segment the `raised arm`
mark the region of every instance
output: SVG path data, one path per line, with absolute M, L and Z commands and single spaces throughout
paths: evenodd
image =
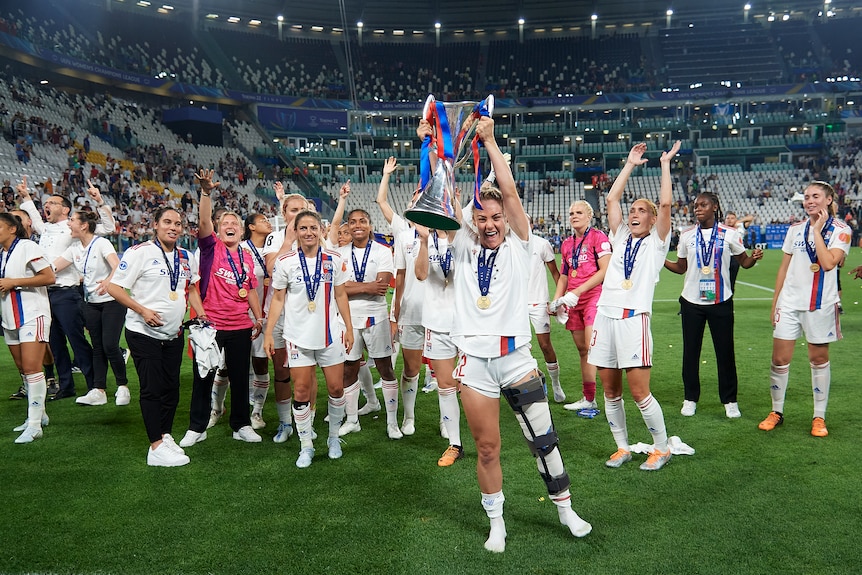
M 384 164 L 381 181 L 378 190 L 377 196 L 375 200 L 388 224 L 391 224 L 394 215 L 394 211 L 389 204 L 388 199 L 389 180 L 391 175 L 397 168 L 397 161 L 395 157 L 389 157 Z
M 502 194 L 504 211 L 508 222 L 511 228 L 522 241 L 527 241 L 531 230 L 529 221 L 517 193 L 515 182 L 510 168 L 494 137 L 494 121 L 488 117 L 481 117 L 477 130 L 477 134 L 486 149 L 496 175 L 497 187 Z
M 336 209 L 332 218 L 332 222 L 329 231 L 328 238 L 332 246 L 338 246 L 338 237 L 341 224 L 346 208 L 347 197 L 350 192 L 350 180 L 348 179 L 346 183 L 342 185 L 340 189 L 338 203 Z
M 624 166 L 618 175 L 615 179 L 606 199 L 609 229 L 611 233 L 615 233 L 623 220 L 623 216 L 620 201 L 628 179 L 635 167 L 645 164 L 648 160 L 642 157 L 646 151 L 647 147 L 645 143 L 638 143 L 631 149 Z
M 430 233 L 438 234 L 436 230 L 430 231 L 426 226 L 416 225 L 417 233 L 419 237 L 419 250 L 414 265 L 414 270 L 417 280 L 423 281 L 427 279 L 430 269 L 429 254 L 428 245 Z
M 15 187 L 19 198 L 19 202 L 20 209 L 24 210 L 30 217 L 32 230 L 37 234 L 41 235 L 44 230 L 44 222 L 41 215 L 35 206 L 35 204 L 32 200 L 27 187 L 27 176 L 22 176 L 22 181 Z
M 201 170 L 200 174 L 195 174 L 195 181 L 201 186 L 201 190 L 199 202 L 199 227 L 198 238 L 205 238 L 213 234 L 214 229 L 212 217 L 212 204 L 210 196 L 212 190 L 219 186 L 220 182 L 213 182 L 214 170 Z
M 88 179 L 87 182 L 88 187 L 87 191 L 92 200 L 96 202 L 97 206 L 97 210 L 100 216 L 100 222 L 96 227 L 94 232 L 98 235 L 110 235 L 116 233 L 116 224 L 110 206 L 106 205 L 101 195 L 101 190 Z
M 660 158 L 661 170 L 661 179 L 658 212 L 656 227 L 659 237 L 662 241 L 666 240 L 671 229 L 671 208 L 672 202 L 673 182 L 671 174 L 671 163 L 673 159 L 677 154 L 680 148 L 681 143 L 678 139 L 669 151 L 665 151 Z

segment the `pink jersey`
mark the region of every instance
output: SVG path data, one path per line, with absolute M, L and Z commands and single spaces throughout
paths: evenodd
M 571 291 L 584 283 L 598 271 L 598 259 L 613 252 L 609 237 L 601 230 L 590 227 L 580 241 L 574 236 L 569 237 L 564 240 L 561 247 L 562 261 L 561 273 L 568 277 L 567 291 Z M 580 296 L 584 298 L 588 294 L 596 296 L 601 293 L 601 283 Z M 578 260 L 576 266 L 573 258 L 578 251 Z M 576 269 L 576 273 L 571 272 Z
M 218 330 L 236 330 L 252 328 L 253 324 L 249 314 L 248 295 L 241 297 L 236 275 L 243 277 L 242 288 L 249 292 L 257 287 L 257 281 L 254 272 L 254 261 L 249 253 L 241 249 L 231 255 L 233 266 L 229 260 L 226 245 L 214 234 L 209 237 L 200 239 L 199 244 L 201 251 L 201 277 L 207 276 L 209 280 L 205 288 L 203 303 L 209 321 L 213 323 Z M 206 270 L 206 263 L 210 269 Z M 235 266 L 237 274 L 234 273 Z

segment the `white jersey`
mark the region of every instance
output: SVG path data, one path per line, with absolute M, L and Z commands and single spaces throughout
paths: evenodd
M 250 239 L 241 242 L 240 246 L 250 257 L 253 264 L 253 272 L 257 281 L 257 285 L 256 289 L 263 313 L 263 317 L 266 317 L 271 302 L 272 294 L 272 288 L 268 285 L 270 282 L 266 269 L 265 262 L 265 254 L 262 253 L 263 248 L 257 248 Z M 249 309 L 249 313 L 253 319 L 253 312 Z
M 454 267 L 459 270 L 454 282 L 454 319 L 450 334 L 455 344 L 464 352 L 474 357 L 493 358 L 503 356 L 530 342 L 532 335 L 528 310 L 527 277 L 529 271 L 530 241 L 523 241 L 510 229 L 497 251 L 486 300 L 480 304 L 481 294 L 478 277 L 478 263 L 480 254 L 485 253 L 485 257 L 489 257 L 493 251 L 482 248 L 477 234 L 465 226 L 456 233 L 452 246 Z
M 806 239 L 810 247 L 814 248 L 814 229 L 809 229 L 808 238 L 805 237 L 807 220 L 790 226 L 782 247 L 783 252 L 792 256 L 787 270 L 786 277 L 777 301 L 777 307 L 796 310 L 814 310 L 824 308 L 839 301 L 837 281 L 839 271 L 837 267 L 827 272 L 821 268 L 816 272 L 811 270 L 812 263 L 805 247 Z M 826 232 L 825 243 L 829 249 L 841 249 L 845 254 L 849 253 L 852 231 L 843 221 L 833 218 L 832 224 L 824 230 Z
M 140 315 L 130 309 L 127 311 L 125 325 L 127 330 L 143 334 L 158 340 L 171 340 L 180 335 L 181 325 L 186 313 L 189 285 L 200 281 L 198 262 L 190 252 L 178 247 L 180 267 L 178 284 L 176 288 L 178 295 L 176 300 L 170 299 L 171 287 L 170 272 L 165 260 L 174 268 L 175 264 L 175 251 L 165 252 L 150 240 L 127 249 L 110 283 L 129 289 L 131 297 L 141 305 L 160 314 L 163 325 L 156 327 L 149 326 Z
M 454 315 L 454 280 L 456 269 L 448 241 L 448 236 L 438 237 L 436 243 L 433 237 L 429 237 L 428 244 L 429 270 L 427 278 L 419 284 L 425 284 L 423 303 L 423 325 L 430 330 L 440 333 L 447 333 L 451 332 Z M 448 269 L 448 274 L 444 272 L 444 266 Z
M 342 257 L 348 274 L 348 281 L 355 282 L 374 282 L 379 273 L 390 273 L 394 275 L 394 263 L 391 250 L 370 238 L 368 242 L 371 247 L 362 279 L 357 278 L 357 270 L 361 270 L 366 248 L 354 248 L 353 244 L 341 247 L 338 251 Z M 360 294 L 350 296 L 349 300 L 353 327 L 359 329 L 388 321 L 388 312 L 386 295 L 370 295 Z
M 33 230 L 40 235 L 39 244 L 48 260 L 52 262 L 63 254 L 68 247 L 74 242 L 67 219 L 56 223 L 44 223 L 41 216 L 32 200 L 21 203 L 20 208 L 26 212 L 31 218 Z M 81 282 L 77 269 L 72 265 L 55 274 L 55 286 L 66 287 L 76 286 Z M 96 226 L 95 234 L 108 234 L 113 233 L 112 218 L 102 210 L 98 210 L 102 221 Z
M 313 278 L 316 270 L 317 258 L 306 258 L 301 251 L 291 251 L 277 258 L 274 268 L 271 286 L 273 290 L 285 289 L 285 318 L 283 335 L 286 341 L 300 348 L 316 350 L 323 349 L 334 343 L 340 343 L 342 326 L 338 318 L 334 287 L 345 284 L 349 278 L 346 265 L 340 253 L 330 250 L 320 250 L 321 278 L 313 300 L 309 299 L 300 258 L 305 259 L 309 278 Z M 315 304 L 309 307 L 311 301 Z
M 0 309 L 2 310 L 2 327 L 8 330 L 18 329 L 26 323 L 43 316 L 51 317 L 50 305 L 46 287 L 19 288 L 11 291 L 2 296 Z M 0 269 L 3 277 L 12 278 L 27 278 L 34 277 L 41 270 L 51 266 L 39 244 L 27 239 L 19 239 L 11 249 L 11 253 L 0 249 Z
M 547 239 L 537 236 L 531 235 L 530 244 L 531 248 L 530 259 L 530 269 L 528 275 L 528 303 L 533 304 L 537 303 L 542 304 L 548 303 L 549 299 L 548 281 L 547 272 L 545 267 L 547 262 L 555 261 L 555 256 L 554 251 L 550 243 Z
M 401 233 L 409 229 L 410 229 L 410 223 L 404 218 L 397 213 L 393 213 L 393 217 L 389 225 L 390 232 L 393 237 L 397 237 Z
M 693 226 L 681 232 L 678 248 L 678 258 L 687 260 L 687 271 L 684 278 L 682 298 L 695 305 L 709 305 L 725 302 L 733 295 L 730 280 L 730 259 L 745 252 L 742 238 L 736 229 L 719 224 L 713 228 L 701 230 L 704 246 L 700 246 L 697 231 L 699 226 Z M 719 230 L 711 251 L 709 249 L 714 230 Z M 709 274 L 701 273 L 704 266 L 709 268 Z M 708 252 L 708 257 L 704 258 L 703 250 Z
M 78 272 L 83 278 L 84 301 L 88 303 L 105 303 L 113 300 L 109 293 L 98 294 L 99 283 L 108 277 L 113 270 L 107 258 L 112 254 L 116 256 L 117 254 L 111 242 L 104 237 L 94 236 L 90 243 L 84 247 L 80 241 L 75 241 L 61 254 L 61 258 L 72 263 Z
M 624 261 L 628 239 L 632 238 L 631 247 L 632 253 L 639 240 L 632 237 L 629 227 L 622 222 L 619 227 L 610 234 L 613 250 L 603 283 L 601 295 L 597 304 L 597 312 L 612 318 L 630 317 L 640 313 L 651 314 L 655 288 L 669 248 L 670 232 L 662 241 L 654 227 L 648 235 L 643 237 L 635 258 L 630 278 L 631 284 L 630 289 L 624 289 L 623 284 L 625 280 Z
M 405 275 L 403 287 L 404 292 L 401 296 L 400 313 L 398 320 L 399 325 L 423 326 L 423 318 L 424 284 L 417 280 L 415 272 L 415 263 L 419 250 L 420 241 L 416 229 L 407 229 L 398 234 L 395 239 L 395 270 L 405 269 Z

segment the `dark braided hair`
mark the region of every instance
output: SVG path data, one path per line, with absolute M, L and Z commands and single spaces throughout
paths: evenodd
M 697 197 L 703 197 L 707 198 L 714 204 L 716 208 L 715 213 L 715 222 L 723 222 L 724 218 L 720 204 L 720 199 L 719 201 L 718 195 L 713 192 L 707 191 L 702 191 L 698 193 Z

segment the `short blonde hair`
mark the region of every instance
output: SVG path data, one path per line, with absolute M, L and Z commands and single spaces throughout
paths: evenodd
M 583 206 L 588 213 L 591 221 L 594 217 L 594 211 L 591 205 L 587 201 L 583 200 L 577 200 L 572 202 L 570 206 L 570 211 L 575 205 Z

